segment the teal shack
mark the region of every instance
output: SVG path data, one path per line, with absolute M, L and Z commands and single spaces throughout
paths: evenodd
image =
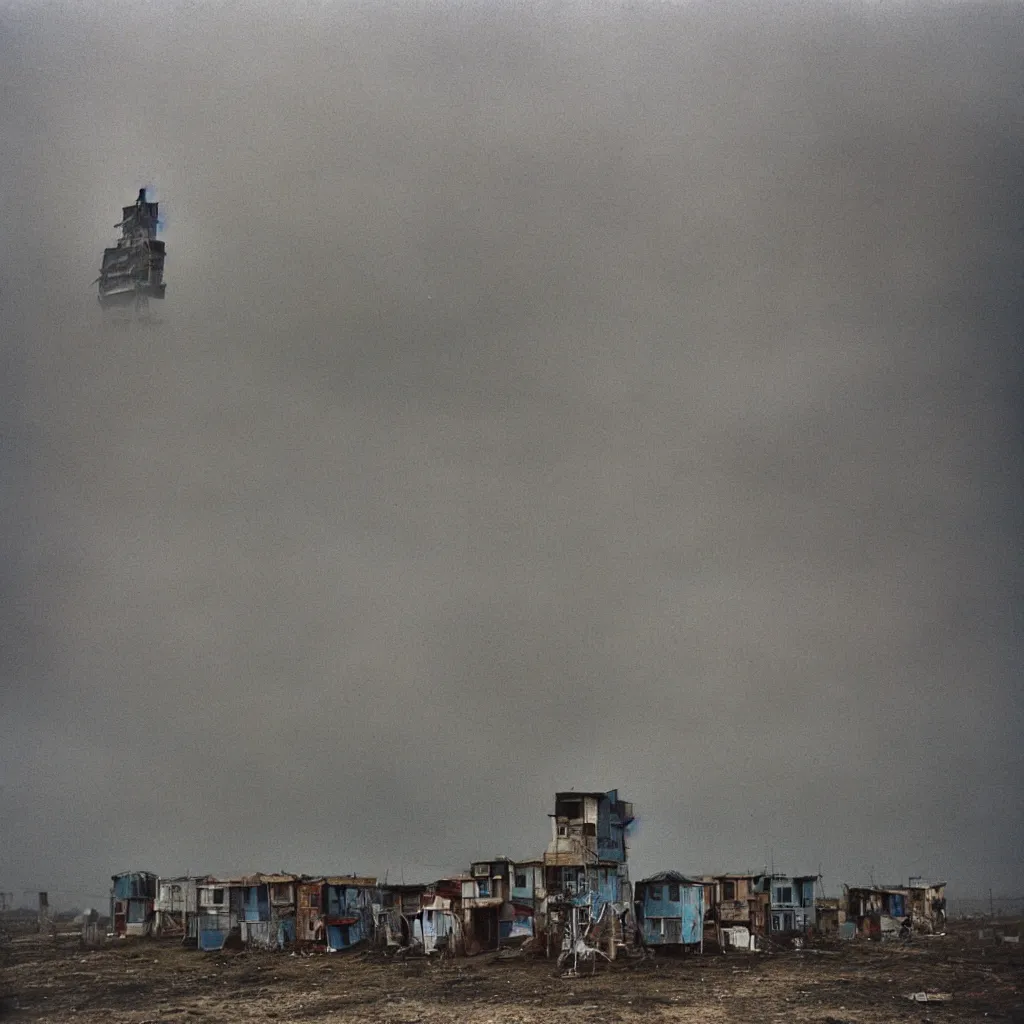
M 665 871 L 637 882 L 633 888 L 637 922 L 644 944 L 650 947 L 674 947 L 679 949 L 694 948 L 702 950 L 704 914 L 703 883 L 673 871 Z

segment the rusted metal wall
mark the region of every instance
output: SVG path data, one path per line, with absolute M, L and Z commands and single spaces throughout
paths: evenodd
M 297 885 L 296 942 L 300 944 L 319 944 L 325 942 L 325 936 L 322 915 L 322 901 L 323 881 L 317 880 L 308 882 L 302 882 Z

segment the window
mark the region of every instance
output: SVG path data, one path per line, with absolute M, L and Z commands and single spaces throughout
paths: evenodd
M 669 900 L 672 902 L 679 902 L 680 894 L 680 889 L 678 884 L 670 884 L 669 889 Z
M 560 799 L 556 797 L 556 803 L 555 814 L 556 818 L 582 819 L 583 815 L 583 802 L 581 797 L 565 797 Z
M 732 901 L 736 899 L 736 883 L 732 881 L 723 882 L 723 891 L 722 896 L 723 900 Z
M 480 897 L 489 897 L 491 893 L 490 879 L 479 879 L 477 883 L 478 891 Z
M 662 898 L 662 887 L 659 885 L 651 885 L 648 890 L 649 898 L 654 901 L 660 901 Z
M 563 825 L 559 825 L 557 830 L 558 836 L 563 837 L 567 836 L 568 831 L 567 826 Z
M 212 903 L 215 905 L 223 905 L 224 901 L 224 890 L 221 888 L 215 888 L 212 893 Z
M 521 889 L 527 888 L 527 875 L 523 872 L 516 872 L 515 877 L 515 887 Z
M 312 909 L 318 909 L 320 904 L 320 894 L 318 890 L 314 889 L 310 890 L 308 898 L 309 902 L 309 907 Z
M 489 865 L 486 863 L 478 863 L 473 865 L 472 869 L 472 873 L 474 877 L 484 876 L 485 877 L 489 875 Z
M 792 903 L 792 886 L 784 886 L 777 889 L 777 902 L 782 903 Z

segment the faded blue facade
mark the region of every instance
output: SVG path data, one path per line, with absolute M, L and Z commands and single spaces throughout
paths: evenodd
M 617 790 L 611 790 L 598 801 L 597 846 L 598 857 L 601 861 L 619 863 L 625 863 L 627 858 L 626 836 L 628 827 L 633 822 L 633 808 L 631 803 L 619 800 Z
M 632 804 L 620 799 L 617 790 L 579 792 L 571 790 L 556 792 L 551 838 L 544 855 L 545 921 L 549 956 L 554 952 L 553 945 L 571 934 L 578 938 L 576 929 L 584 928 L 591 941 L 600 935 L 602 941 L 614 942 L 623 937 L 624 921 L 633 914 L 627 866 L 628 860 L 627 830 L 634 819 Z M 585 903 L 587 914 L 579 913 Z
M 572 903 L 577 906 L 588 906 L 590 910 L 590 919 L 594 921 L 599 919 L 606 905 L 621 902 L 621 887 L 616 884 L 599 884 L 595 876 L 595 884 L 572 899 Z M 617 876 L 613 876 L 618 882 Z
M 547 889 L 573 897 L 579 894 L 593 894 L 605 902 L 619 902 L 626 898 L 626 881 L 615 865 L 571 865 L 547 869 Z
M 270 908 L 268 890 L 268 886 L 263 884 L 242 886 L 242 920 L 252 923 L 257 922 L 270 922 Z
M 763 877 L 764 888 L 769 894 L 769 911 L 768 915 L 769 931 L 773 933 L 806 933 L 816 926 L 816 913 L 814 889 L 818 876 L 790 876 L 771 874 Z
M 652 946 L 700 946 L 703 938 L 704 910 L 704 887 L 700 881 L 691 879 L 677 872 L 668 871 L 655 875 L 636 883 L 634 894 L 637 918 L 646 944 Z
M 552 841 L 545 858 L 547 864 L 562 864 L 598 861 L 605 863 L 624 864 L 627 859 L 627 829 L 634 819 L 632 804 L 619 799 L 617 789 L 606 792 L 561 792 L 556 794 Z M 591 856 L 572 859 L 565 858 L 582 851 Z
M 238 880 L 239 929 L 243 943 L 249 946 L 266 949 L 282 949 L 294 944 L 296 936 L 296 885 L 299 877 L 292 875 L 259 873 Z
M 511 938 L 528 937 L 536 934 L 538 929 L 538 915 L 542 909 L 544 901 L 544 867 L 542 859 L 510 864 L 510 888 L 511 920 L 507 913 L 503 913 L 501 924 L 501 939 Z
M 157 875 L 150 872 L 141 871 L 124 873 L 112 876 L 112 885 L 110 897 L 110 914 L 114 932 L 118 935 L 145 935 L 150 934 L 155 916 L 155 901 L 157 893 Z
M 374 932 L 374 904 L 382 906 L 382 898 L 379 890 L 368 886 L 351 884 L 351 880 L 339 879 L 329 879 L 324 882 L 323 895 L 323 908 L 326 926 L 327 945 L 330 950 L 343 950 L 372 939 Z
M 616 867 L 601 866 L 595 869 L 590 869 L 593 883 L 592 887 L 604 902 L 620 902 L 623 898 L 623 880 Z
M 528 901 L 532 902 L 543 888 L 543 861 L 520 862 L 512 865 L 512 879 L 510 889 L 510 896 L 513 901 Z
M 232 932 L 239 931 L 245 914 L 243 893 L 246 887 L 235 881 L 218 880 L 209 878 L 197 885 L 197 944 L 200 949 L 210 951 L 221 949 Z

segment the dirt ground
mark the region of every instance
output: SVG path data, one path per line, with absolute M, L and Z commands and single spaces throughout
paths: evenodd
M 223 1022 L 378 1022 L 382 1024 L 438 1024 L 457 1021 L 490 1024 L 657 1021 L 712 1022 L 794 1021 L 833 1024 L 881 1022 L 1024 1021 L 1024 952 L 1021 947 L 978 937 L 979 924 L 961 924 L 945 936 L 883 945 L 859 941 L 801 951 L 620 960 L 579 977 L 562 977 L 550 960 L 487 956 L 443 961 L 387 958 L 377 953 L 296 955 L 240 952 L 200 953 L 173 943 L 139 940 L 86 951 L 72 938 L 19 937 L 0 948 L 0 1017 L 7 1022 L 77 1022 L 81 1024 L 219 1024 Z M 912 1002 L 906 995 L 919 992 L 952 994 L 948 1002 Z

